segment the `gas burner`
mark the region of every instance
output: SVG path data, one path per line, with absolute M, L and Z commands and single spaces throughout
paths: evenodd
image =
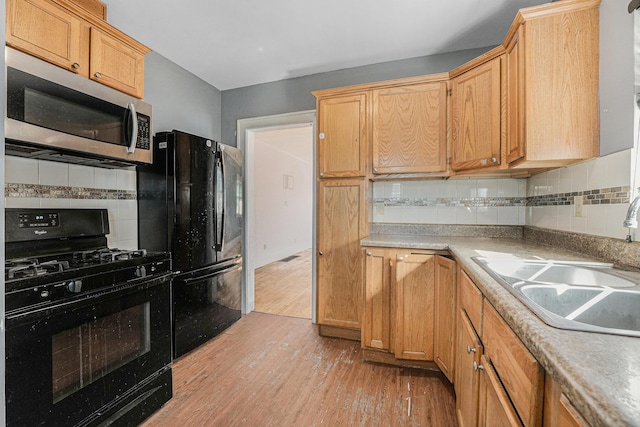
M 115 248 L 105 248 L 101 249 L 73 252 L 73 259 L 77 261 L 89 262 L 106 263 L 143 257 L 147 255 L 146 250 L 122 250 Z
M 60 272 L 70 269 L 69 262 L 65 260 L 61 261 L 56 260 L 52 260 L 40 263 L 38 259 L 34 258 L 26 258 L 7 261 L 5 264 L 5 277 L 8 279 L 31 277 L 42 275 L 50 273 Z

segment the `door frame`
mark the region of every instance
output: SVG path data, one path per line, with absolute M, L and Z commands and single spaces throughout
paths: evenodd
M 243 276 L 242 313 L 247 314 L 255 309 L 255 265 L 249 253 L 248 248 L 252 247 L 255 225 L 255 213 L 248 197 L 254 191 L 253 186 L 254 172 L 253 165 L 255 160 L 253 142 L 253 133 L 263 130 L 282 129 L 311 124 L 313 128 L 313 172 L 314 176 L 313 183 L 312 244 L 312 255 L 316 252 L 316 159 L 316 110 L 311 110 L 251 118 L 238 120 L 236 133 L 237 141 L 237 147 L 243 151 L 244 173 L 245 182 L 243 199 L 244 203 L 244 220 L 243 257 L 244 261 Z M 316 323 L 316 263 L 315 256 L 312 257 L 312 323 Z

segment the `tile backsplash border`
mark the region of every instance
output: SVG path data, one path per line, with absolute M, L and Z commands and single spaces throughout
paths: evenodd
M 5 197 L 12 198 L 37 198 L 60 199 L 80 199 L 103 200 L 137 200 L 137 194 L 136 190 L 105 189 L 81 187 L 61 186 L 55 186 L 36 184 L 27 184 L 5 183 Z

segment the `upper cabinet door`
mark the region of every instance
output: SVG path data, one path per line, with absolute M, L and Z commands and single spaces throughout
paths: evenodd
M 88 66 L 87 30 L 81 19 L 50 2 L 42 0 L 7 0 L 7 12 L 6 43 L 10 46 L 66 69 L 87 77 L 89 71 Z
M 524 35 L 523 28 L 521 25 L 519 29 L 515 34 L 506 49 L 506 71 L 507 87 L 506 91 L 507 113 L 507 123 L 506 150 L 507 162 L 511 163 L 524 157 L 525 156 L 524 141 L 524 69 L 523 67 L 524 55 L 523 49 L 524 45 Z
M 404 173 L 425 173 L 446 171 L 447 126 L 446 82 L 434 82 L 429 83 L 372 90 L 373 108 L 373 136 L 372 140 L 373 154 L 373 174 Z
M 95 28 L 91 28 L 90 78 L 94 80 L 139 98 L 143 98 L 144 62 L 144 54 L 134 49 L 105 33 Z
M 501 125 L 502 121 L 501 72 L 502 57 L 498 57 L 462 74 L 452 80 L 452 169 L 458 171 L 486 168 L 499 166 L 501 162 Z
M 318 99 L 318 135 L 317 139 L 318 153 L 318 173 L 321 178 L 354 177 L 364 177 L 366 173 L 367 130 L 366 121 L 367 106 L 366 106 L 366 94 L 357 94 Z

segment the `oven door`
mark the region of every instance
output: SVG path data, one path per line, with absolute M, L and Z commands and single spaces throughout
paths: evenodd
M 127 419 L 123 414 L 132 402 L 120 402 L 123 396 L 129 396 L 131 401 L 164 399 L 160 405 L 171 396 L 170 369 L 168 397 L 166 387 L 146 387 L 155 375 L 167 378 L 166 372 L 171 360 L 170 277 L 166 275 L 133 286 L 115 287 L 113 292 L 89 294 L 71 302 L 25 312 L 7 313 L 6 361 L 7 426 L 43 425 L 91 425 L 104 422 L 104 418 Z M 134 393 L 139 387 L 146 388 L 143 393 Z M 152 396 L 158 392 L 165 396 Z

